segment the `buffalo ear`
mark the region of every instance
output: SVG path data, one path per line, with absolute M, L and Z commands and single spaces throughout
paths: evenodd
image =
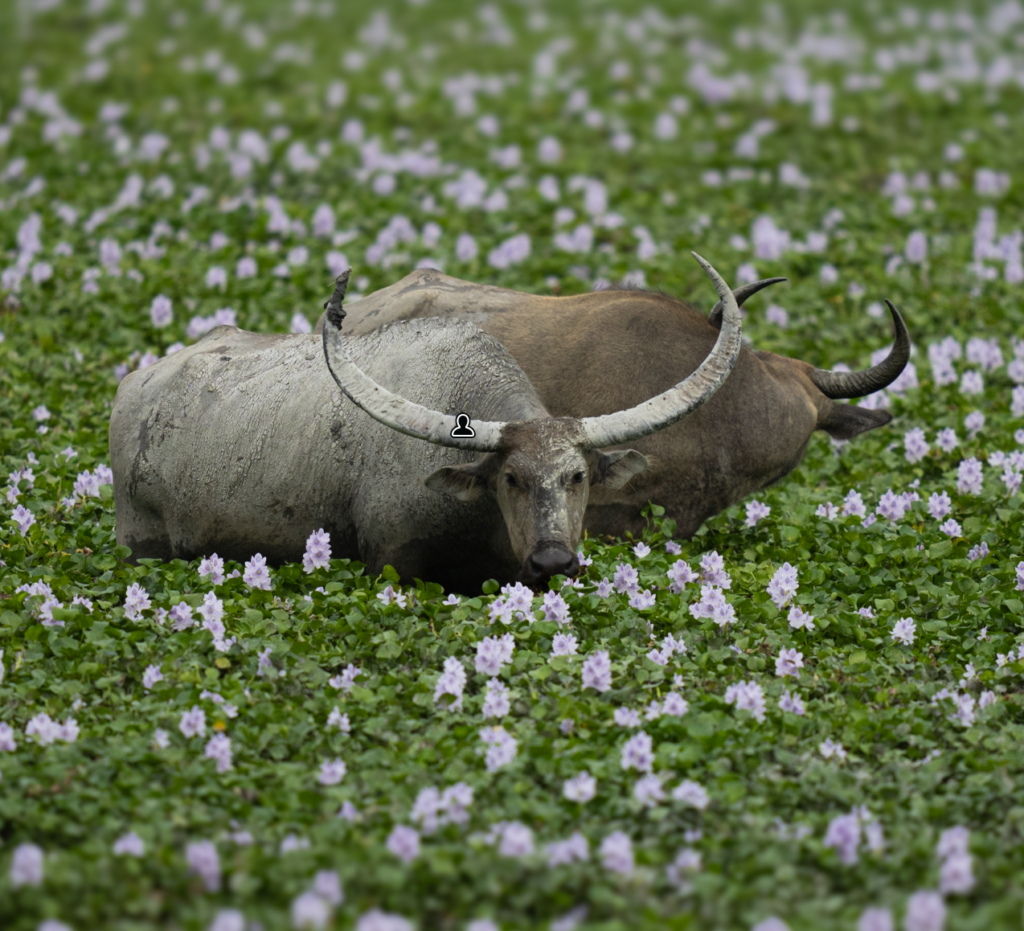
M 486 484 L 486 477 L 478 462 L 472 462 L 465 465 L 441 467 L 423 480 L 427 488 L 461 501 L 467 502 L 477 499 L 483 491 Z
M 645 471 L 649 465 L 647 458 L 637 451 L 632 449 L 614 451 L 607 453 L 599 452 L 597 469 L 591 484 L 603 484 L 612 489 L 617 490 L 621 488 L 635 476 Z
M 834 439 L 848 440 L 866 431 L 888 424 L 892 419 L 892 414 L 887 411 L 869 409 L 847 404 L 833 404 L 827 414 L 819 420 L 817 427 L 829 433 Z

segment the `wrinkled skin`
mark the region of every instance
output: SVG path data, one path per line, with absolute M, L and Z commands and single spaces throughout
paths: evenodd
M 118 543 L 131 547 L 133 558 L 192 559 L 212 553 L 241 562 L 260 552 L 273 564 L 301 560 L 309 533 L 321 527 L 330 532 L 333 557 L 362 560 L 373 573 L 391 563 L 407 583 L 417 578 L 439 582 L 450 590 L 476 592 L 487 578 L 541 585 L 553 574 L 577 574 L 576 553 L 591 488 L 621 486 L 647 466 L 643 457 L 630 449 L 607 454 L 588 448 L 578 422 L 549 416 L 526 376 L 499 343 L 464 321 L 436 319 L 396 325 L 346 343 L 354 361 L 381 385 L 431 409 L 447 412 L 469 411 L 476 420 L 508 421 L 497 452 L 480 454 L 434 445 L 385 427 L 344 398 L 326 366 L 320 335 L 263 335 L 220 326 L 197 343 L 123 379 L 111 413 L 110 436 Z
M 417 270 L 391 286 L 348 305 L 347 331 L 366 334 L 393 320 L 446 316 L 470 320 L 501 342 L 521 366 L 552 416 L 589 417 L 629 408 L 662 391 L 701 365 L 720 333 L 701 313 L 676 299 L 657 293 L 633 290 L 610 290 L 565 297 L 540 296 L 461 281 L 432 270 Z M 591 534 L 639 534 L 645 525 L 640 513 L 649 500 L 664 506 L 683 537 L 691 537 L 705 520 L 734 503 L 778 481 L 798 466 L 816 429 L 845 440 L 889 422 L 892 415 L 830 400 L 811 381 L 812 366 L 795 359 L 744 348 L 728 380 L 701 409 L 672 426 L 629 444 L 646 457 L 650 467 L 622 488 L 593 487 L 583 526 Z

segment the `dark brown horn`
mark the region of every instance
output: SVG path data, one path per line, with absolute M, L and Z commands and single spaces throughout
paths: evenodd
M 773 284 L 786 281 L 786 277 L 776 277 L 749 283 L 733 291 L 738 305 L 742 306 L 745 301 L 761 290 Z M 708 322 L 717 329 L 721 329 L 723 307 L 720 300 L 714 306 L 708 317 Z
M 877 392 L 894 382 L 904 370 L 910 357 L 911 344 L 909 334 L 902 317 L 891 302 L 885 300 L 892 316 L 895 336 L 894 343 L 887 357 L 877 365 L 869 369 L 857 372 L 836 372 L 819 369 L 811 369 L 811 381 L 830 399 L 858 398 Z

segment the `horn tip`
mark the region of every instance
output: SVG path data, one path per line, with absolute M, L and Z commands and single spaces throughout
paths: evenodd
M 336 279 L 334 292 L 329 300 L 324 305 L 329 322 L 340 330 L 343 321 L 347 315 L 343 308 L 343 301 L 346 294 L 352 268 L 348 267 Z

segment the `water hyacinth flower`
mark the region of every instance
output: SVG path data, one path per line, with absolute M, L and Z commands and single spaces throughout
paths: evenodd
M 679 559 L 668 570 L 667 575 L 670 581 L 670 591 L 677 594 L 681 593 L 686 585 L 697 580 L 698 576 L 683 559 Z
M 141 619 L 141 611 L 148 610 L 151 606 L 151 602 L 147 592 L 136 582 L 129 586 L 126 593 L 124 607 L 125 617 L 133 621 L 137 621 Z
M 745 525 L 748 527 L 754 527 L 760 520 L 770 515 L 771 508 L 756 500 L 753 500 L 746 505 L 746 514 Z
M 554 635 L 552 642 L 552 656 L 569 656 L 576 655 L 578 650 L 578 642 L 576 637 L 571 634 L 563 634 L 559 633 Z
M 914 642 L 916 626 L 915 622 L 910 618 L 900 618 L 894 626 L 892 632 L 892 639 L 908 645 Z
M 208 558 L 203 558 L 200 562 L 198 570 L 198 574 L 201 578 L 209 576 L 211 582 L 215 585 L 222 584 L 225 578 L 224 573 L 224 560 L 219 557 L 215 552 Z
M 904 923 L 905 931 L 943 931 L 945 924 L 946 908 L 941 893 L 929 890 L 922 890 L 913 894 L 908 900 Z
M 500 823 L 498 851 L 499 855 L 511 858 L 530 856 L 534 853 L 534 847 L 533 834 L 529 827 L 517 821 Z
M 776 675 L 781 677 L 792 676 L 799 676 L 799 669 L 803 668 L 803 654 L 795 649 L 782 648 L 776 660 Z
M 119 837 L 113 846 L 113 853 L 115 856 L 128 855 L 140 858 L 144 855 L 145 847 L 143 840 L 133 831 Z
M 905 459 L 912 464 L 919 462 L 928 454 L 930 447 L 926 440 L 924 431 L 919 428 L 915 428 L 907 432 L 904 437 Z
M 400 608 L 405 608 L 407 603 L 407 596 L 399 591 L 396 591 L 390 583 L 385 589 L 377 594 L 377 598 L 385 607 L 395 603 Z
M 219 774 L 232 769 L 232 759 L 231 740 L 226 735 L 219 733 L 213 736 L 207 744 L 204 750 L 204 757 L 216 761 L 216 770 Z
M 329 728 L 334 727 L 343 733 L 349 733 L 351 729 L 348 713 L 342 714 L 336 705 L 328 717 L 326 726 Z
M 388 850 L 405 863 L 410 863 L 418 857 L 420 852 L 420 837 L 418 832 L 413 828 L 403 825 L 396 825 L 391 832 L 386 843 Z
M 213 843 L 206 840 L 202 841 L 189 843 L 186 850 L 186 857 L 189 867 L 189 872 L 198 875 L 210 893 L 219 891 L 221 884 L 221 867 L 218 853 Z
M 15 848 L 10 867 L 10 880 L 12 887 L 17 888 L 21 886 L 39 886 L 43 883 L 44 868 L 44 852 L 39 846 L 27 842 L 19 845 Z
M 847 752 L 841 743 L 835 742 L 829 737 L 819 745 L 819 751 L 824 759 L 830 759 L 834 758 L 840 761 L 844 761 L 847 757 Z
M 702 556 L 700 577 L 705 584 L 727 589 L 731 588 L 731 579 L 724 567 L 724 559 L 715 550 Z
M 159 666 L 150 664 L 146 667 L 143 678 L 143 685 L 145 690 L 148 691 L 158 682 L 164 678 Z
M 0 752 L 13 752 L 18 748 L 14 737 L 15 732 L 11 726 L 5 722 L 0 722 Z
M 331 554 L 330 535 L 322 528 L 311 533 L 307 540 L 302 562 L 304 571 L 309 575 L 321 568 L 329 568 Z
M 867 511 L 861 495 L 855 490 L 851 490 L 845 498 L 841 512 L 842 516 L 846 516 L 865 517 Z
M 152 302 L 150 310 L 150 315 L 153 325 L 158 328 L 164 328 L 170 325 L 173 320 L 173 312 L 171 300 L 164 295 L 156 295 Z
M 797 569 L 787 562 L 775 572 L 766 589 L 774 604 L 781 609 L 791 602 L 799 586 Z
M 798 629 L 803 628 L 810 631 L 815 629 L 813 616 L 799 605 L 792 605 L 788 613 L 787 618 L 789 626 L 793 629 Z
M 506 634 L 500 637 L 486 637 L 477 643 L 477 652 L 475 662 L 476 671 L 491 676 L 497 676 L 500 672 L 502 665 L 512 661 L 514 650 L 514 639 L 511 634 Z
M 586 658 L 582 665 L 582 685 L 584 689 L 591 688 L 599 692 L 608 691 L 611 687 L 611 666 L 608 651 L 595 651 Z
M 589 845 L 585 837 L 577 831 L 564 841 L 557 841 L 545 846 L 548 867 L 552 869 L 556 866 L 570 864 L 576 862 L 586 862 L 589 858 Z
M 347 766 L 339 757 L 332 760 L 324 759 L 321 765 L 320 771 L 318 775 L 318 781 L 321 785 L 328 786 L 336 785 L 341 783 L 347 773 Z
M 631 565 L 619 562 L 616 567 L 616 570 L 613 577 L 613 581 L 617 592 L 622 593 L 632 592 L 638 590 L 638 584 L 639 578 L 637 570 Z
M 271 590 L 271 580 L 266 560 L 261 554 L 257 553 L 248 561 L 244 565 L 243 581 L 252 589 Z
M 734 605 L 727 604 L 723 590 L 711 584 L 703 584 L 701 588 L 701 596 L 699 601 L 689 605 L 689 613 L 696 618 L 709 618 L 723 628 L 734 621 L 736 617 Z
M 480 737 L 488 747 L 485 752 L 485 761 L 488 772 L 493 772 L 512 761 L 517 754 L 518 742 L 499 725 L 485 728 L 480 731 Z
M 643 772 L 650 772 L 653 767 L 654 760 L 652 738 L 644 732 L 640 732 L 629 739 L 622 749 L 620 762 L 623 770 L 634 769 Z
M 780 696 L 778 704 L 781 711 L 802 715 L 806 714 L 806 706 L 802 699 L 795 692 L 791 693 L 788 689 Z
M 461 661 L 454 657 L 450 657 L 445 660 L 444 670 L 435 687 L 434 698 L 435 704 L 444 695 L 452 696 L 454 700 L 446 705 L 449 710 L 456 711 L 461 710 L 463 694 L 467 678 L 466 670 Z
M 763 723 L 765 719 L 765 702 L 763 689 L 760 685 L 752 681 L 742 681 L 727 687 L 724 697 L 725 704 L 735 704 L 737 709 L 750 711 L 757 721 Z
M 485 718 L 502 718 L 510 713 L 510 693 L 507 687 L 498 678 L 492 678 L 488 683 L 481 714 Z
M 634 867 L 634 856 L 632 842 L 628 835 L 619 830 L 605 837 L 600 846 L 599 851 L 603 865 L 608 871 L 628 876 L 632 874 Z
M 690 780 L 684 780 L 672 792 L 672 799 L 703 811 L 709 806 L 711 799 L 705 788 L 698 782 Z
M 934 493 L 929 497 L 927 505 L 930 516 L 937 520 L 941 520 L 951 512 L 952 508 L 952 503 L 948 494 L 944 491 L 939 493 Z
M 588 771 L 583 771 L 576 776 L 566 781 L 563 786 L 563 795 L 567 800 L 584 804 L 595 798 L 597 782 Z

